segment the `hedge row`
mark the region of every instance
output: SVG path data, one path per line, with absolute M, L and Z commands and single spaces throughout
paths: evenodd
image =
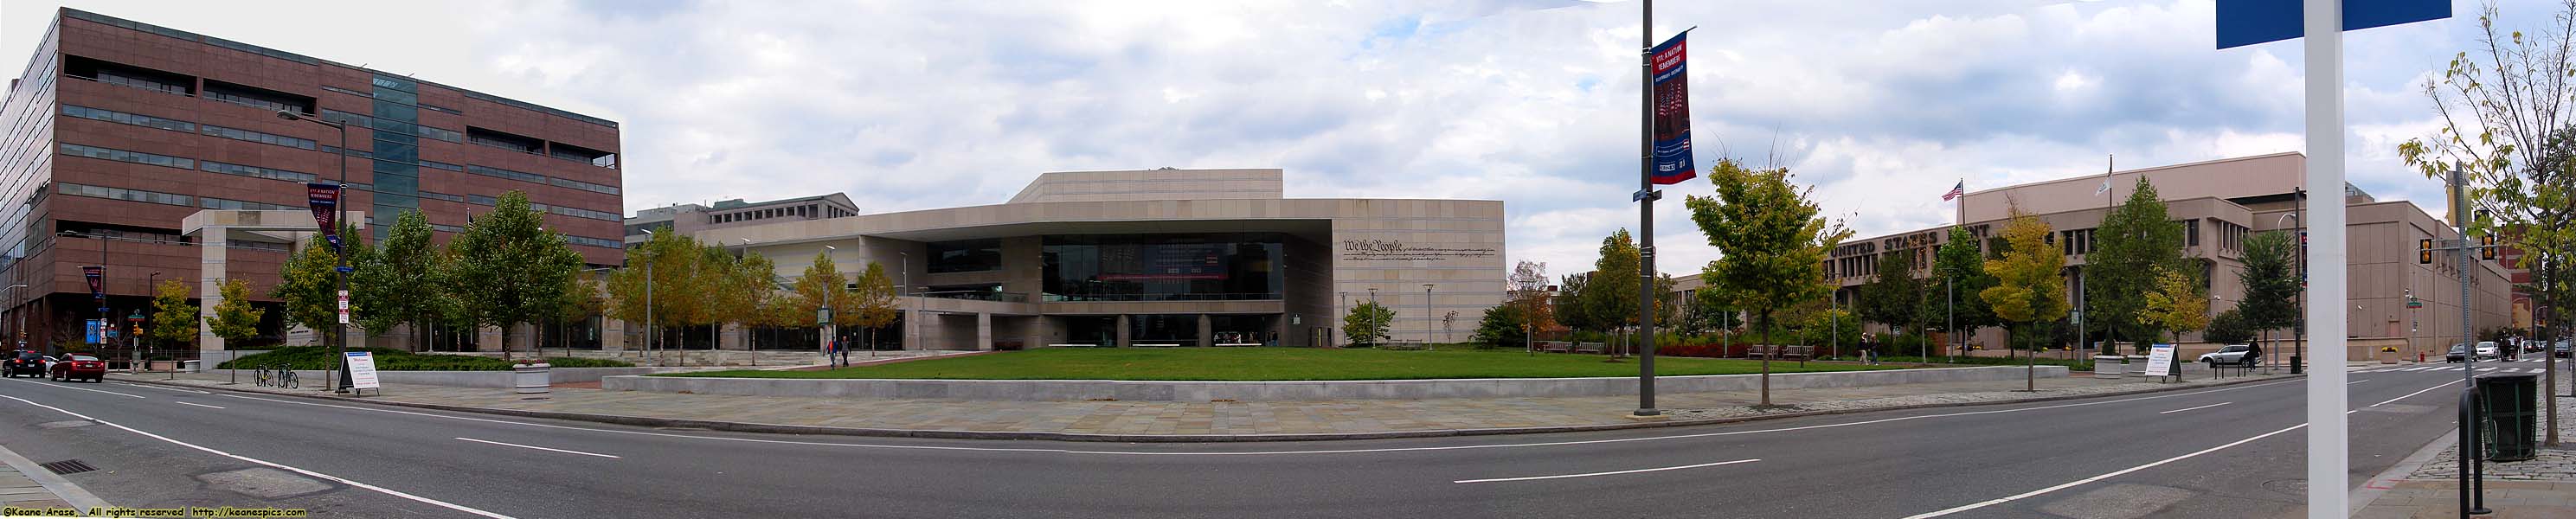
M 513 362 L 492 357 L 457 355 L 427 355 L 386 348 L 364 348 L 373 355 L 376 369 L 386 371 L 504 371 L 512 369 Z M 325 346 L 283 347 L 264 353 L 244 356 L 218 365 L 217 369 L 248 369 L 266 365 L 285 364 L 297 370 L 329 370 L 338 368 L 334 350 Z M 633 367 L 629 363 L 615 360 L 560 357 L 551 357 L 544 360 L 553 367 Z

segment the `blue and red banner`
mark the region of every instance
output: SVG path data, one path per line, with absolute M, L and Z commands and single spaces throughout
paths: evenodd
M 313 213 L 319 229 L 335 250 L 340 249 L 340 240 L 337 235 L 338 227 L 337 217 L 339 213 L 336 208 L 342 193 L 342 185 L 334 183 L 318 183 L 307 183 L 308 193 L 308 206 Z
M 1697 177 L 1692 157 L 1685 61 L 1685 32 L 1653 48 L 1650 53 L 1653 73 L 1653 107 L 1652 132 L 1654 162 L 1650 182 L 1660 185 L 1677 184 Z

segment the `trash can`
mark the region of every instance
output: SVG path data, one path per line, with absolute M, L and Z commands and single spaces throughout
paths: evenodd
M 2537 374 L 2516 373 L 2483 375 L 2476 378 L 2479 396 L 2477 402 L 2485 417 L 2485 439 L 2486 459 L 2493 461 L 2521 461 L 2536 457 L 2537 407 Z

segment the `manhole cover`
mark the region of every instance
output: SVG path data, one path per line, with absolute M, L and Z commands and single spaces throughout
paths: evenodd
M 246 469 L 209 473 L 196 476 L 207 488 L 226 491 L 268 499 L 282 498 L 330 490 L 330 485 L 317 480 L 281 470 L 265 467 L 256 467 Z
M 99 470 L 95 467 L 91 466 L 80 460 L 74 459 L 42 463 L 39 465 L 56 474 L 69 474 Z
M 37 427 L 50 429 L 57 428 L 71 428 L 95 425 L 95 422 L 84 420 L 66 420 L 64 421 L 57 421 L 40 423 L 36 424 Z
M 2296 496 L 2305 496 L 2308 488 L 2306 480 L 2301 479 L 2268 480 L 2260 485 L 2264 488 L 2274 492 Z

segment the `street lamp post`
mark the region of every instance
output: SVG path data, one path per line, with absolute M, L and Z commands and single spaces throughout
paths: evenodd
M 1367 317 L 1372 328 L 1363 332 L 1367 335 L 1368 344 L 1373 347 L 1376 346 L 1375 340 L 1375 335 L 1380 327 L 1385 325 L 1375 322 L 1375 316 L 1374 312 L 1383 308 L 1377 306 L 1377 293 L 1378 289 L 1375 287 L 1369 287 L 1369 304 L 1372 308 L 1372 313 Z
M 848 366 L 848 357 L 846 353 L 846 347 L 840 344 L 840 338 L 837 333 L 837 321 L 839 317 L 835 309 L 836 292 L 842 289 L 842 286 L 830 286 L 825 289 L 824 312 L 824 318 L 821 324 L 825 335 L 839 366 L 844 367 Z M 824 245 L 828 259 L 830 252 L 836 252 L 837 248 L 830 245 Z
M 2282 220 L 2299 220 L 2299 226 L 2294 229 L 2294 237 L 2298 239 L 2296 253 L 2299 257 L 2296 261 L 2303 289 L 2306 284 L 2306 265 L 2305 261 L 2306 243 L 2303 218 L 2294 212 L 2284 214 L 2275 222 L 2278 228 Z M 2304 334 L 2305 326 L 2292 326 L 2294 337 L 2294 351 L 2289 360 L 2291 374 L 2303 374 Z M 2292 297 L 2303 316 L 2305 311 L 2304 289 Z M 2295 195 L 2299 202 L 2304 203 L 2304 189 L 2300 189 Z
M 919 298 L 915 297 L 915 314 L 904 319 L 906 327 L 905 334 L 907 340 L 918 341 L 916 321 L 922 314 Z M 908 251 L 898 251 L 902 264 L 904 287 L 900 292 L 919 292 L 918 288 L 909 283 L 909 258 Z M 926 350 L 928 345 L 921 345 Z M 870 354 L 873 355 L 873 347 Z
M 157 299 L 157 277 L 163 273 L 153 270 L 147 277 L 147 283 L 145 292 L 148 296 L 144 309 L 150 310 L 152 305 Z M 140 327 L 142 323 L 138 321 L 133 342 L 140 344 L 157 351 L 157 343 L 144 343 Z M 138 311 L 137 315 L 141 316 L 143 312 Z M 145 358 L 149 363 L 148 354 Z M 176 366 L 174 357 L 174 372 Z
M 1433 312 L 1433 306 L 1431 302 L 1432 292 L 1435 284 L 1429 283 L 1425 283 L 1424 285 L 1426 298 L 1425 303 L 1425 337 L 1424 342 L 1427 348 L 1431 338 L 1433 337 L 1431 313 Z
M 339 177 L 336 183 L 337 189 L 345 191 L 347 177 L 348 147 L 347 124 L 310 118 L 291 110 L 279 110 L 274 114 L 282 120 L 302 120 L 330 127 L 337 131 L 340 145 L 337 149 Z M 351 372 L 346 360 L 347 336 L 347 323 L 342 323 L 334 327 L 330 335 L 333 339 L 337 365 L 337 381 L 332 384 L 335 393 L 346 393 L 351 385 Z M 349 290 L 349 278 L 351 269 L 348 260 L 346 247 L 335 247 L 337 264 L 335 268 L 338 296 L 345 298 Z M 335 229 L 320 229 L 325 233 L 335 232 Z M 336 206 L 333 211 L 340 211 Z
M 100 247 L 100 260 L 97 267 L 99 274 L 98 294 L 95 298 L 98 305 L 99 323 L 98 337 L 102 350 L 113 345 L 107 341 L 107 332 L 112 330 L 110 311 L 104 296 L 106 281 L 107 255 L 107 239 L 106 235 L 88 234 L 70 230 L 61 230 L 58 235 L 64 237 L 86 237 L 98 239 Z

